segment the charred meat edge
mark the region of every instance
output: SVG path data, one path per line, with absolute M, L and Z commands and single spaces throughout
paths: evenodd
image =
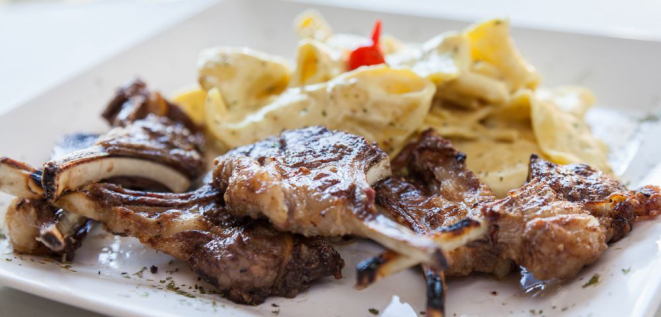
M 361 137 L 343 132 L 329 130 L 323 127 L 310 127 L 285 131 L 279 136 L 271 137 L 247 146 L 236 148 L 215 160 L 214 179 L 216 186 L 223 192 L 228 211 L 237 216 L 248 216 L 256 219 L 267 218 L 278 230 L 294 232 L 309 236 L 315 235 L 330 236 L 355 235 L 371 239 L 390 249 L 407 256 L 417 263 L 424 262 L 435 268 L 442 268 L 445 262 L 443 252 L 449 246 L 447 242 L 417 235 L 409 229 L 391 220 L 376 209 L 372 184 L 390 175 L 390 166 L 387 154 Z M 311 194 L 297 196 L 298 192 Z
M 126 190 L 114 184 L 93 184 L 62 197 L 57 203 L 60 207 L 104 223 L 107 229 L 119 234 L 124 234 L 138 238 L 142 243 L 188 263 L 201 277 L 217 287 L 232 301 L 247 304 L 260 304 L 270 295 L 292 297 L 307 289 L 314 280 L 328 276 L 340 277 L 344 263 L 337 252 L 320 237 L 306 237 L 276 230 L 263 220 L 237 219 L 226 214 L 222 205 L 222 195 L 212 186 L 207 185 L 193 192 L 179 194 L 169 193 L 154 193 Z M 273 256 L 273 260 L 280 259 L 280 264 L 269 260 Z M 274 248 L 280 248 L 282 252 L 274 252 Z
M 618 211 L 634 208 L 632 212 L 635 218 L 644 219 L 657 216 L 661 211 L 661 189 L 656 186 L 645 186 L 637 190 L 614 192 L 609 195 L 603 200 L 591 201 L 586 202 L 584 206 L 592 208 L 596 212 L 604 214 L 615 214 L 613 226 L 622 223 L 617 215 Z M 496 215 L 490 215 L 488 206 L 497 206 L 508 197 L 478 207 L 488 214 L 483 218 L 467 218 L 453 226 L 447 228 L 429 235 L 432 239 L 444 239 L 450 234 L 457 242 L 457 247 L 479 239 L 488 239 L 494 232 L 491 223 L 497 220 Z M 360 263 L 358 267 L 357 288 L 364 288 L 383 278 L 404 270 L 420 263 L 391 251 L 387 251 L 382 254 Z M 535 155 L 531 155 L 531 166 L 536 165 L 544 161 Z M 628 220 L 622 232 L 630 232 L 631 224 Z M 611 238 L 611 242 L 616 241 L 623 236 L 619 235 Z M 532 168 L 530 179 L 534 179 Z

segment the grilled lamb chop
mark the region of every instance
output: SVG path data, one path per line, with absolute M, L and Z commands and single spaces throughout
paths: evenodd
M 47 197 L 50 201 L 56 201 L 62 194 L 93 182 L 114 177 L 125 176 L 152 179 L 169 187 L 171 191 L 179 192 L 187 190 L 193 180 L 201 175 L 204 169 L 204 160 L 194 139 L 189 130 L 165 117 L 150 114 L 146 117 L 125 126 L 114 128 L 95 142 L 94 146 L 71 153 L 64 157 L 50 161 L 44 165 L 42 181 Z
M 292 297 L 307 289 L 314 280 L 329 276 L 340 278 L 344 263 L 337 252 L 321 237 L 308 237 L 277 231 L 265 221 L 246 218 L 237 219 L 226 213 L 222 196 L 217 189 L 207 185 L 193 192 L 181 194 L 165 193 L 150 193 L 126 190 L 117 185 L 107 184 L 94 184 L 64 196 L 58 201 L 58 205 L 72 212 L 100 221 L 112 232 L 136 237 L 144 244 L 186 262 L 203 278 L 214 285 L 232 301 L 248 304 L 260 304 L 270 295 Z
M 23 165 L 26 170 L 24 175 L 31 174 L 33 178 L 25 180 L 26 184 L 33 183 L 39 194 L 30 199 L 20 198 L 15 199 L 9 206 L 5 215 L 5 222 L 8 229 L 7 233 L 14 251 L 26 254 L 38 255 L 61 256 L 64 261 L 73 259 L 75 251 L 81 244 L 92 225 L 92 221 L 83 217 L 68 213 L 47 203 L 39 187 L 38 181 L 40 172 Z M 77 133 L 63 137 L 57 142 L 51 154 L 51 159 L 56 159 L 74 151 L 91 146 L 99 136 L 95 134 Z M 5 158 L 0 164 L 4 165 L 11 161 Z
M 331 275 L 340 278 L 344 263 L 337 252 L 320 237 L 307 237 L 277 231 L 266 221 L 232 217 L 226 211 L 222 194 L 210 184 L 195 191 L 186 193 L 159 193 L 126 190 L 116 184 L 95 183 L 68 193 L 52 205 L 46 203 L 45 207 L 55 206 L 86 219 L 90 218 L 102 222 L 109 231 L 138 238 L 143 243 L 186 262 L 203 278 L 216 286 L 232 300 L 240 303 L 255 304 L 263 302 L 266 297 L 272 295 L 291 297 L 308 288 L 314 280 Z M 28 188 L 30 171 L 36 170 L 26 165 L 4 159 L 12 164 L 0 164 L 0 170 L 5 169 L 0 180 L 5 180 L 8 174 L 26 176 L 20 182 L 0 183 L 0 190 L 15 194 L 31 193 Z
M 452 227 L 454 233 L 461 228 L 468 231 L 475 223 L 465 218 L 479 218 L 476 207 L 496 200 L 495 196 L 487 185 L 483 183 L 470 171 L 466 168 L 466 155 L 453 148 L 451 142 L 440 137 L 437 133 L 430 129 L 422 133 L 417 141 L 408 145 L 392 162 L 394 176 L 384 180 L 375 186 L 377 203 L 387 215 L 421 235 L 445 231 Z M 483 240 L 470 243 L 470 247 L 463 246 L 451 251 L 446 250 L 451 265 L 443 272 L 447 275 L 467 275 L 474 271 L 494 274 L 502 278 L 510 273 L 512 265 L 510 260 L 500 259 L 494 250 Z
M 0 166 L 13 165 L 22 166 L 24 174 L 16 173 L 21 177 L 26 177 L 23 184 L 33 184 L 32 188 L 37 192 L 33 195 L 18 194 L 19 197 L 29 197 L 14 200 L 8 209 L 5 220 L 8 226 L 8 235 L 12 244 L 14 251 L 26 254 L 45 255 L 57 255 L 62 256 L 63 261 L 72 260 L 76 249 L 80 246 L 82 240 L 92 224 L 90 220 L 78 215 L 68 213 L 61 209 L 54 207 L 45 200 L 44 194 L 40 188 L 40 182 L 41 172 L 5 158 L 1 161 Z M 95 134 L 81 133 L 64 136 L 57 142 L 53 150 L 51 158 L 55 160 L 66 156 L 72 152 L 93 146 L 99 136 Z M 104 181 L 125 185 L 134 189 L 142 189 L 168 191 L 167 187 L 153 180 L 130 177 L 115 177 Z
M 328 130 L 322 127 L 311 127 L 302 129 L 285 131 L 280 136 L 268 138 L 254 144 L 237 148 L 216 159 L 214 173 L 215 186 L 223 193 L 228 213 L 238 216 L 249 216 L 255 219 L 266 217 L 279 230 L 294 232 L 308 236 L 315 235 L 330 236 L 355 235 L 370 238 L 390 248 L 421 261 L 441 266 L 442 255 L 438 249 L 429 239 L 417 236 L 413 232 L 378 213 L 375 207 L 374 192 L 370 185 L 390 174 L 389 162 L 386 154 L 375 146 L 367 143 L 363 138 L 347 133 Z
M 291 297 L 308 288 L 312 281 L 330 275 L 340 278 L 344 263 L 337 252 L 320 237 L 306 237 L 277 231 L 264 220 L 234 219 L 225 210 L 223 196 L 215 187 L 208 185 L 196 191 L 183 194 L 150 193 L 126 190 L 116 185 L 95 183 L 82 190 L 68 191 L 51 205 L 84 218 L 91 218 L 101 222 L 112 232 L 137 237 L 142 242 L 156 249 L 188 262 L 195 271 L 226 294 L 233 301 L 251 304 L 261 303 L 269 294 Z M 0 163 L 0 190 L 33 198 L 43 197 L 38 171 L 24 164 L 4 158 Z
M 88 220 L 77 222 L 78 218 L 71 219 L 65 216 L 62 210 L 52 206 L 43 200 L 32 200 L 21 198 L 15 198 L 9 206 L 5 215 L 5 223 L 7 227 L 7 234 L 15 252 L 34 255 L 53 256 L 61 256 L 63 261 L 72 260 L 76 249 L 81 246 L 82 241 L 91 228 L 92 222 Z M 70 232 L 72 233 L 55 241 L 48 240 L 52 232 Z M 50 227 L 57 226 L 57 231 Z
M 59 198 L 65 192 L 92 182 L 105 181 L 124 185 L 130 188 L 163 191 L 185 191 L 204 170 L 204 161 L 200 152 L 204 141 L 201 132 L 179 108 L 163 99 L 158 93 L 151 93 L 143 82 L 137 80 L 118 90 L 117 95 L 104 112 L 104 116 L 115 128 L 101 137 L 87 134 L 77 134 L 63 139 L 56 147 L 51 160 L 44 165 L 43 173 L 6 158 L 0 161 L 1 188 L 6 191 L 20 190 L 11 194 L 31 200 L 20 202 L 23 208 L 12 208 L 11 217 L 17 211 L 32 212 L 41 208 L 41 214 L 52 214 L 51 208 L 46 208 L 47 204 L 36 201 L 48 198 L 51 203 Z M 60 253 L 64 251 L 71 252 L 69 238 L 78 235 L 78 230 L 88 221 L 83 217 L 57 209 L 56 215 L 44 219 L 52 219 L 51 223 L 30 223 L 20 227 L 16 221 L 31 219 L 35 217 L 15 217 L 13 229 L 38 227 L 40 233 L 36 238 L 53 251 Z M 28 238 L 31 236 L 14 231 L 15 237 Z M 15 243 L 23 245 L 35 245 L 32 240 Z M 25 208 L 31 201 L 36 202 L 29 208 Z M 27 248 L 17 248 L 25 252 Z
M 375 185 L 377 203 L 381 208 L 382 212 L 401 224 L 411 228 L 416 234 L 423 235 L 446 231 L 458 236 L 471 239 L 485 234 L 477 221 L 466 219 L 477 205 L 497 199 L 490 189 L 465 167 L 466 156 L 454 149 L 449 141 L 443 139 L 431 129 L 421 134 L 417 141 L 407 145 L 392 162 L 393 176 L 382 181 Z M 465 275 L 474 271 L 494 273 L 498 276 L 506 276 L 511 270 L 511 261 L 500 258 L 487 242 L 478 240 L 470 243 L 468 247 L 462 243 L 455 250 L 445 250 L 450 265 L 443 273 L 423 265 L 428 288 L 427 316 L 443 316 L 445 291 L 444 282 L 445 275 Z M 367 261 L 360 264 L 358 286 L 363 287 L 373 282 L 378 276 L 364 274 L 377 272 L 363 267 L 380 266 L 383 271 L 388 263 L 387 257 L 398 255 L 390 251 L 385 257 L 376 259 L 384 264 Z
M 168 102 L 157 93 L 150 92 L 142 81 L 136 80 L 116 91 L 116 95 L 102 114 L 114 128 L 96 141 L 94 145 L 53 160 L 45 164 L 42 179 L 47 198 L 52 202 L 69 190 L 74 190 L 84 185 L 106 179 L 125 176 L 142 179 L 150 179 L 167 186 L 170 191 L 179 192 L 187 190 L 192 182 L 204 172 L 205 166 L 201 152 L 204 140 L 198 127 L 175 105 Z
M 200 127 L 195 124 L 186 113 L 181 110 L 178 106 L 170 102 L 157 92 L 150 91 L 145 83 L 139 79 L 134 79 L 133 81 L 118 89 L 115 95 L 106 108 L 102 115 L 112 127 L 116 127 L 125 126 L 136 121 L 146 118 L 150 114 L 156 115 L 160 117 L 165 117 L 180 124 L 191 132 L 197 140 L 193 142 L 201 146 L 204 142 Z
M 519 265 L 524 267 L 538 279 L 543 280 L 554 278 L 570 278 L 576 275 L 583 267 L 596 261 L 607 248 L 607 244 L 618 241 L 631 231 L 636 219 L 654 217 L 661 213 L 661 189 L 656 186 L 645 186 L 636 190 L 628 190 L 619 182 L 611 176 L 596 170 L 585 164 L 577 164 L 561 166 L 545 161 L 533 155 L 530 164 L 529 182 L 520 189 L 510 192 L 506 198 L 482 206 L 480 212 L 491 225 L 492 231 L 491 240 L 500 255 L 511 259 Z
M 631 230 L 635 219 L 655 216 L 661 212 L 661 190 L 653 185 L 630 191 L 612 177 L 583 164 L 559 166 L 532 155 L 530 165 L 529 181 L 522 188 L 512 191 L 503 199 L 495 200 L 489 189 L 465 168 L 465 156 L 452 148 L 450 143 L 431 131 L 426 131 L 415 144 L 410 145 L 393 163 L 397 175 L 407 175 L 384 180 L 377 185 L 377 200 L 394 219 L 413 228 L 416 232 L 438 238 L 452 234 L 460 236 L 475 232 L 483 234 L 470 236 L 466 245 L 448 253 L 449 263 L 448 274 L 465 275 L 474 271 L 505 275 L 513 263 L 524 267 L 538 279 L 567 278 L 575 276 L 583 267 L 596 261 L 607 248 L 607 244 L 619 240 Z M 411 260 L 390 251 L 359 265 L 358 284 L 363 287 L 379 278 L 415 264 Z

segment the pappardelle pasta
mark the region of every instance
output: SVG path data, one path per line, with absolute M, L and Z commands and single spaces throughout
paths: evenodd
M 556 163 L 587 163 L 611 174 L 606 146 L 593 136 L 583 117 L 596 100 L 586 88 L 568 86 L 549 89 L 539 87 L 540 75 L 521 55 L 510 35 L 508 20 L 495 19 L 475 24 L 462 31 L 447 31 L 420 44 L 407 43 L 389 35 L 379 36 L 380 24 L 372 39 L 350 34 L 335 34 L 326 20 L 314 10 L 300 14 L 294 21 L 294 30 L 300 39 L 293 64 L 282 58 L 247 48 L 222 47 L 205 50 L 200 55 L 198 65 L 199 88 L 179 95 L 174 98 L 196 122 L 204 126 L 210 138 L 216 140 L 222 150 L 252 143 L 285 130 L 317 125 L 359 134 L 394 156 L 408 140 L 426 128 L 433 128 L 468 155 L 468 167 L 493 189 L 497 196 L 504 196 L 511 189 L 518 188 L 526 181 L 529 156 L 534 153 Z M 375 64 L 366 63 L 352 70 L 348 62 L 359 48 L 365 48 L 372 45 L 385 63 Z

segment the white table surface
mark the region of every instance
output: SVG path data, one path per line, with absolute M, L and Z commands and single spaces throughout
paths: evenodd
M 109 0 L 101 1 L 0 1 L 0 114 L 32 98 L 111 56 L 207 7 L 214 0 L 180 1 Z M 661 41 L 661 0 L 633 0 L 627 1 L 607 0 L 585 1 L 567 0 L 545 1 L 507 0 L 494 1 L 486 0 L 439 1 L 435 0 L 380 0 L 377 5 L 395 9 L 399 12 L 448 17 L 469 21 L 483 19 L 495 16 L 509 16 L 514 25 Z M 98 316 L 100 315 L 0 286 L 0 316 Z M 307 0 L 312 3 L 330 3 L 368 8 L 374 6 L 377 1 L 337 0 Z

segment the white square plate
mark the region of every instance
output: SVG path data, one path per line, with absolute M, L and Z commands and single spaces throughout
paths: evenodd
M 381 250 L 369 241 L 337 246 L 346 262 L 343 280 L 326 279 L 294 299 L 274 298 L 257 307 L 237 305 L 217 296 L 189 288 L 197 283 L 209 291 L 212 287 L 202 282 L 181 262 L 170 263 L 170 258 L 140 245 L 135 239 L 114 237 L 97 228 L 86 240 L 71 267 L 34 257 L 12 255 L 6 240 L 1 247 L 0 283 L 41 296 L 106 314 L 146 316 L 273 316 L 277 313 L 288 316 L 370 316 L 370 307 L 387 316 L 412 316 L 424 310 L 424 284 L 420 271 L 410 270 L 389 278 L 364 291 L 353 290 L 356 263 Z M 100 118 L 101 111 L 117 87 L 136 75 L 145 79 L 151 86 L 168 94 L 195 81 L 196 56 L 201 49 L 212 46 L 246 46 L 287 57 L 293 57 L 296 39 L 291 29 L 292 19 L 310 4 L 255 0 L 221 2 L 171 29 L 119 55 L 0 117 L 0 154 L 39 165 L 46 159 L 55 140 L 63 134 L 78 131 L 102 132 L 108 129 Z M 613 164 L 623 179 L 634 186 L 644 183 L 661 183 L 660 146 L 661 127 L 654 122 L 635 119 L 657 109 L 661 99 L 658 89 L 661 78 L 661 43 L 514 28 L 513 35 L 522 52 L 544 77 L 543 85 L 580 84 L 593 89 L 598 97 L 598 107 L 588 115 L 594 131 L 611 145 Z M 652 316 L 661 300 L 661 221 L 640 222 L 631 234 L 611 247 L 598 262 L 587 268 L 575 279 L 540 290 L 541 285 L 524 290 L 518 274 L 505 281 L 496 281 L 486 275 L 449 279 L 448 316 L 459 315 L 607 315 Z M 385 31 L 411 42 L 419 42 L 446 30 L 457 30 L 467 26 L 466 22 L 339 8 L 314 6 L 325 15 L 336 31 L 367 34 L 375 18 L 383 19 Z M 582 287 L 595 273 L 600 275 L 600 284 Z M 136 274 L 142 267 L 159 266 L 159 272 Z M 176 286 L 192 297 L 167 289 L 170 278 Z M 10 196 L 1 195 L 0 208 L 6 208 Z

